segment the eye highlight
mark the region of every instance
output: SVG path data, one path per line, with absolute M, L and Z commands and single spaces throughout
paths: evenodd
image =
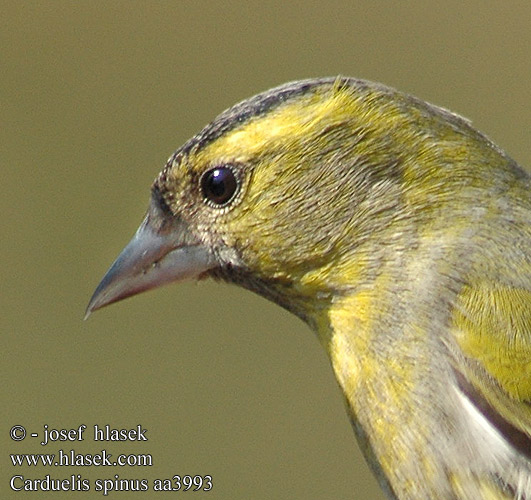
M 226 166 L 220 166 L 205 172 L 201 179 L 201 187 L 204 198 L 213 206 L 222 207 L 229 203 L 235 196 L 239 188 L 239 181 L 233 168 Z

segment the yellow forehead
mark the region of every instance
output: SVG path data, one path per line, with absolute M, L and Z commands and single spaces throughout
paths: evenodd
M 332 87 L 310 95 L 303 95 L 268 112 L 251 118 L 240 126 L 224 134 L 202 149 L 196 156 L 197 164 L 202 165 L 222 160 L 244 162 L 265 151 L 274 150 L 277 145 L 286 147 L 286 141 L 293 143 L 309 136 L 314 128 L 321 130 L 329 123 L 340 121 L 353 114 L 355 105 L 352 92 L 347 89 L 336 89 Z

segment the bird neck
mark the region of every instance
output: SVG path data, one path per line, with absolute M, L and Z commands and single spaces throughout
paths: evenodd
M 401 324 L 399 313 L 393 323 L 393 310 L 400 305 L 390 303 L 391 295 L 387 298 L 379 290 L 377 298 L 375 290 L 379 287 L 371 287 L 345 296 L 334 302 L 327 312 L 327 317 L 318 329 L 326 338 L 327 350 L 338 381 L 344 393 L 354 428 L 362 449 L 380 482 L 391 498 L 409 498 L 413 491 L 405 491 L 409 488 L 418 488 L 418 484 L 406 485 L 399 477 L 426 477 L 426 470 L 411 470 L 420 467 L 437 467 L 436 463 L 426 463 L 430 454 L 426 452 L 435 433 L 444 432 L 445 419 L 443 407 L 445 403 L 445 392 L 451 392 L 448 387 L 441 387 L 441 380 L 449 380 L 442 372 L 449 368 L 439 363 L 448 357 L 443 354 L 444 344 L 435 344 L 422 324 Z M 438 394 L 440 407 L 434 399 L 434 394 Z

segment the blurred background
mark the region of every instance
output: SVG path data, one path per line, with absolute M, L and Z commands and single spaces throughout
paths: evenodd
M 100 498 L 94 487 L 95 479 L 165 479 L 177 474 L 212 475 L 214 487 L 209 493 L 187 493 L 197 499 L 380 499 L 384 498 L 360 454 L 329 363 L 315 336 L 304 324 L 276 306 L 241 289 L 209 282 L 171 286 L 121 302 L 82 321 L 85 306 L 104 272 L 133 234 L 147 206 L 150 184 L 171 153 L 223 109 L 262 90 L 290 80 L 340 74 L 380 81 L 462 114 L 523 165 L 530 166 L 531 2 L 525 1 L 486 3 L 481 1 L 419 2 L 353 1 L 326 2 L 245 1 L 85 1 L 2 1 L 0 68 L 1 227 L 1 300 L 2 396 L 0 414 L 1 498 L 15 498 L 8 481 L 16 473 L 28 479 L 77 475 L 92 482 L 90 492 L 68 493 L 68 498 Z M 12 467 L 9 453 L 58 453 L 59 449 L 81 453 L 152 453 L 153 467 Z M 128 429 L 143 425 L 148 442 L 102 443 L 92 441 L 91 430 L 95 424 Z M 84 442 L 40 444 L 44 425 L 61 430 L 87 425 Z M 17 423 L 40 435 L 17 443 L 9 439 L 9 429 Z M 61 494 L 20 492 L 16 497 L 55 498 Z M 121 494 L 127 498 L 160 498 L 151 491 Z

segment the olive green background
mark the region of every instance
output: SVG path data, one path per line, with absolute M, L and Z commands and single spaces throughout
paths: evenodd
M 383 499 L 359 451 L 327 358 L 310 329 L 280 308 L 244 290 L 209 282 L 171 286 L 121 302 L 82 321 L 85 306 L 100 278 L 136 229 L 148 202 L 150 183 L 171 153 L 223 109 L 237 101 L 285 81 L 316 76 L 344 74 L 383 82 L 465 115 L 523 165 L 530 165 L 531 2 L 383 2 L 255 1 L 89 1 L 1 2 L 0 56 L 1 238 L 1 333 L 2 371 L 0 435 L 1 462 L 0 494 L 1 498 L 100 498 L 102 493 L 15 493 L 8 488 L 11 476 L 67 478 L 76 473 L 92 483 L 98 478 L 169 478 L 176 474 L 211 474 L 215 488 L 209 493 L 111 493 L 108 498 L 311 499 Z M 81 453 L 152 453 L 154 466 L 113 468 L 12 467 L 8 453 L 57 453 L 60 448 Z M 123 428 L 146 427 L 149 442 L 117 443 L 93 442 L 90 432 L 94 424 Z M 88 425 L 84 442 L 40 444 L 44 424 L 55 429 Z M 9 428 L 18 423 L 41 436 L 18 442 L 9 440 Z

